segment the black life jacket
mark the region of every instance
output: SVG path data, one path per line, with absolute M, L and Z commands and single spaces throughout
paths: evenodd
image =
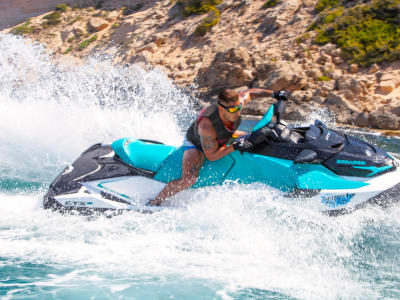
M 218 104 L 213 104 L 202 110 L 197 118 L 191 125 L 188 130 L 186 134 L 186 139 L 199 149 L 202 149 L 201 144 L 200 137 L 198 133 L 198 123 L 204 118 L 208 118 L 211 122 L 216 132 L 218 145 L 220 147 L 226 143 L 231 139 L 233 134 L 239 126 L 241 122 L 241 116 L 234 122 L 232 129 L 227 128 L 224 124 L 220 118 L 218 110 Z

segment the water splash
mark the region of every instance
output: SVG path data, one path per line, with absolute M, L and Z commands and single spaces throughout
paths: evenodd
M 191 99 L 180 91 L 158 70 L 146 71 L 138 67 L 116 67 L 108 60 L 93 58 L 79 66 L 55 64 L 42 46 L 14 36 L 0 35 L 0 204 L 0 294 L 7 298 L 20 297 L 87 299 L 94 296 L 125 299 L 140 299 L 170 297 L 182 299 L 244 299 L 251 298 L 342 299 L 351 297 L 355 299 L 395 298 L 400 295 L 399 277 L 399 207 L 390 210 L 368 209 L 343 217 L 329 218 L 287 201 L 261 184 L 213 187 L 182 193 L 175 198 L 183 205 L 152 215 L 129 213 L 110 219 L 103 217 L 90 220 L 77 216 L 65 216 L 42 210 L 40 205 L 46 186 L 62 168 L 91 144 L 127 136 L 154 139 L 177 145 L 182 141 L 182 130 L 194 116 Z
M 182 141 L 182 126 L 187 126 L 188 122 L 194 117 L 193 100 L 172 84 L 160 70 L 156 69 L 146 71 L 137 66 L 125 67 L 113 66 L 112 61 L 91 58 L 83 65 L 70 65 L 54 64 L 50 55 L 45 52 L 43 46 L 15 36 L 0 35 L 0 46 L 0 173 L 15 178 L 21 177 L 21 172 L 31 178 L 40 177 L 49 178 L 51 168 L 64 165 L 72 160 L 82 151 L 94 143 L 111 141 L 124 136 L 153 139 L 178 146 Z

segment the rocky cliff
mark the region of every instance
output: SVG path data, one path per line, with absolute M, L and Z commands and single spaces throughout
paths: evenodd
M 376 60 L 380 64 L 356 61 L 349 56 L 345 47 L 335 40 L 320 43 L 318 39 L 323 32 L 329 16 L 363 5 L 353 1 L 345 1 L 347 6 L 321 8 L 317 6 L 330 1 L 304 0 L 259 0 L 191 1 L 187 0 L 139 1 L 110 0 L 106 1 L 81 1 L 73 6 L 59 5 L 55 11 L 28 20 L 13 28 L 8 28 L 5 32 L 25 35 L 44 44 L 55 53 L 56 58 L 72 57 L 83 58 L 94 52 L 112 53 L 116 64 L 139 63 L 147 67 L 160 67 L 177 84 L 184 88 L 198 91 L 202 95 L 211 96 L 222 87 L 237 88 L 255 87 L 290 90 L 293 94 L 293 100 L 287 110 L 287 118 L 300 120 L 316 109 L 323 108 L 332 112 L 336 117 L 337 122 L 365 127 L 395 130 L 400 128 L 400 61 L 396 61 L 396 56 L 390 60 Z M 246 113 L 261 114 L 272 99 L 263 99 L 248 106 Z M 396 0 L 384 0 L 396 4 Z M 188 6 L 197 2 L 200 6 Z

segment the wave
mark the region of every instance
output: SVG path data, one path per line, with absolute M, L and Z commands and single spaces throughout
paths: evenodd
M 124 298 L 149 298 L 167 294 L 180 298 L 194 298 L 198 297 L 227 299 L 272 297 L 279 298 L 322 299 L 354 298 L 363 299 L 394 297 L 400 293 L 398 282 L 400 246 L 398 242 L 399 207 L 388 210 L 373 208 L 336 218 L 329 218 L 284 199 L 261 184 L 243 185 L 227 185 L 183 192 L 175 198 L 178 204 L 172 209 L 150 215 L 127 213 L 110 219 L 103 217 L 92 219 L 71 215 L 65 216 L 40 209 L 41 201 L 47 185 L 67 164 L 92 144 L 128 136 L 158 140 L 169 144 L 178 145 L 182 142 L 184 129 L 195 116 L 193 99 L 179 89 L 158 69 L 145 70 L 137 66 L 114 66 L 109 58 L 101 56 L 92 57 L 81 65 L 55 63 L 54 58 L 40 45 L 19 37 L 0 35 L 0 218 L 0 275 L 0 294 L 41 296 L 72 295 L 83 298 L 96 294 Z

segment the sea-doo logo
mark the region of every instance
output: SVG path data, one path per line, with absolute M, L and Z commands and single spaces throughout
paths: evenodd
M 335 207 L 349 203 L 350 201 L 355 195 L 354 193 L 352 194 L 347 193 L 345 194 L 339 194 L 341 195 L 333 194 L 332 194 L 321 195 L 322 203 L 330 207 Z
M 336 162 L 337 164 L 352 165 L 366 165 L 366 162 L 364 161 L 358 161 L 342 160 L 337 160 Z
M 67 201 L 66 200 L 65 205 L 70 206 L 89 206 L 93 204 L 93 202 L 76 201 Z

